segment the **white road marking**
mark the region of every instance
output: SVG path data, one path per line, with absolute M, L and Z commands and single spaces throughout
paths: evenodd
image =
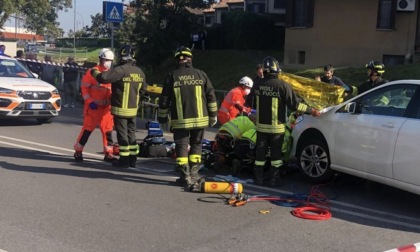
M 330 200 L 330 203 L 341 206 L 347 207 L 364 211 L 372 213 L 373 215 L 366 214 L 360 213 L 353 211 L 341 209 L 335 207 L 331 207 L 331 210 L 354 216 L 361 217 L 372 220 L 380 221 L 386 223 L 394 224 L 402 226 L 411 228 L 420 229 L 419 225 L 407 223 L 400 221 L 391 220 L 390 218 L 397 218 L 412 221 L 420 222 L 420 219 L 397 214 L 390 214 L 389 212 L 376 210 L 371 209 L 351 204 L 341 202 L 334 200 Z M 11 141 L 20 142 L 37 146 L 56 149 L 68 152 L 74 152 L 74 149 L 68 149 L 24 140 L 20 139 L 12 138 L 0 135 L 0 138 L 6 139 Z M 29 146 L 16 144 L 9 142 L 0 141 L 0 143 L 16 147 L 53 154 L 56 155 L 65 156 L 67 155 L 62 153 L 30 147 Z M 143 167 L 136 168 L 130 168 L 130 169 L 157 175 L 168 172 L 170 171 L 154 171 L 149 168 Z M 264 186 L 264 190 L 286 194 L 291 194 L 291 192 L 277 189 L 265 188 Z M 252 188 L 257 189 L 262 187 L 250 184 L 246 184 L 246 186 Z M 102 158 L 102 156 L 97 154 L 89 153 L 83 153 L 95 157 Z M 248 187 L 246 192 L 250 192 L 258 195 L 262 194 L 251 189 L 250 191 Z M 104 162 L 101 160 L 90 159 L 90 161 L 97 162 Z M 377 214 L 385 215 L 389 218 L 378 217 Z M 73 159 L 70 156 L 69 159 Z

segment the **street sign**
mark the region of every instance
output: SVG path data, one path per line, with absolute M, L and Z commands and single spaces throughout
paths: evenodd
M 112 2 L 104 1 L 103 4 L 103 18 L 105 22 L 113 22 L 118 23 L 123 22 L 123 3 Z

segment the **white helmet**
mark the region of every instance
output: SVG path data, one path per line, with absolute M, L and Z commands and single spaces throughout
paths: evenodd
M 114 60 L 114 54 L 112 50 L 107 48 L 103 48 L 99 53 L 99 58 L 110 60 Z
M 239 84 L 243 85 L 247 87 L 251 88 L 253 87 L 253 83 L 252 79 L 246 76 L 242 78 L 241 78 L 239 82 Z

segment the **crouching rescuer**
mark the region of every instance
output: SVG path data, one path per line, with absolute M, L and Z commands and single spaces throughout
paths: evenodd
M 186 47 L 179 47 L 175 53 L 175 58 L 179 66 L 167 75 L 165 79 L 161 95 L 159 99 L 159 110 L 158 115 L 159 123 L 166 123 L 170 114 L 173 131 L 173 138 L 175 143 L 176 161 L 176 170 L 180 172 L 180 177 L 176 182 L 187 189 L 191 188 L 195 183 L 198 178 L 198 172 L 201 161 L 203 135 L 206 127 L 215 125 L 217 121 L 217 104 L 214 89 L 206 73 L 192 66 L 192 53 L 190 49 Z M 190 150 L 188 153 L 188 145 L 190 145 Z
M 302 103 L 289 84 L 282 81 L 278 77 L 281 72 L 278 61 L 271 57 L 266 57 L 263 62 L 264 79 L 255 86 L 255 95 L 257 115 L 256 126 L 257 133 L 256 154 L 256 158 L 253 171 L 255 176 L 256 185 L 263 185 L 264 177 L 264 168 L 268 147 L 270 147 L 271 165 L 269 170 L 270 176 L 269 186 L 275 187 L 280 185 L 280 176 L 283 163 L 282 158 L 282 147 L 284 139 L 286 114 L 286 107 L 293 111 L 309 114 L 316 116 L 320 115 L 319 111 Z

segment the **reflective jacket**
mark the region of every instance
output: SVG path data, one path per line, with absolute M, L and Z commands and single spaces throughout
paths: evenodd
M 249 141 L 254 144 L 256 144 L 257 137 L 256 130 L 257 129 L 253 128 L 243 133 L 239 139 L 245 139 Z
M 264 77 L 263 81 L 259 82 L 255 87 L 257 118 L 256 124 L 258 132 L 278 134 L 281 134 L 285 132 L 286 111 L 286 107 L 293 111 L 297 111 L 300 113 L 310 114 L 312 108 L 300 102 L 300 100 L 294 92 L 289 84 L 286 83 L 279 79 L 277 75 L 269 74 Z
M 227 122 L 220 127 L 219 131 L 223 131 L 222 130 L 227 132 L 235 139 L 239 138 L 241 135 L 251 129 L 255 129 L 255 124 L 246 116 L 238 116 L 238 117 L 232 120 Z
M 176 69 L 171 72 L 166 76 L 161 95 L 159 99 L 159 109 L 158 116 L 160 122 L 165 122 L 168 114 L 170 111 L 171 121 L 171 126 L 175 129 L 201 129 L 209 126 L 209 117 L 216 117 L 217 111 L 217 104 L 213 86 L 206 74 L 202 71 L 193 67 L 191 63 L 184 63 L 179 65 Z
M 109 83 L 100 84 L 91 74 L 90 70 L 88 70 L 83 77 L 81 83 L 81 91 L 85 106 L 89 105 L 91 102 L 95 102 L 98 106 L 102 107 L 111 106 L 111 84 Z M 99 65 L 94 67 L 100 71 L 105 71 L 104 67 Z
M 126 63 L 118 66 L 105 72 L 99 73 L 95 78 L 101 83 L 111 82 L 112 91 L 111 104 L 111 112 L 113 115 L 125 118 L 132 118 L 136 117 L 140 100 L 140 96 L 145 95 L 147 91 L 147 87 L 145 75 L 141 69 L 136 66 L 134 62 L 130 61 Z
M 251 108 L 246 107 L 244 106 L 245 100 L 244 88 L 243 90 L 240 86 L 237 87 L 232 89 L 226 96 L 223 101 L 219 110 L 219 112 L 226 113 L 230 114 L 230 118 L 235 118 L 239 113 L 243 111 L 243 112 L 248 113 L 247 114 L 251 112 Z M 241 107 L 243 107 L 242 111 L 239 111 L 235 106 L 237 104 Z

